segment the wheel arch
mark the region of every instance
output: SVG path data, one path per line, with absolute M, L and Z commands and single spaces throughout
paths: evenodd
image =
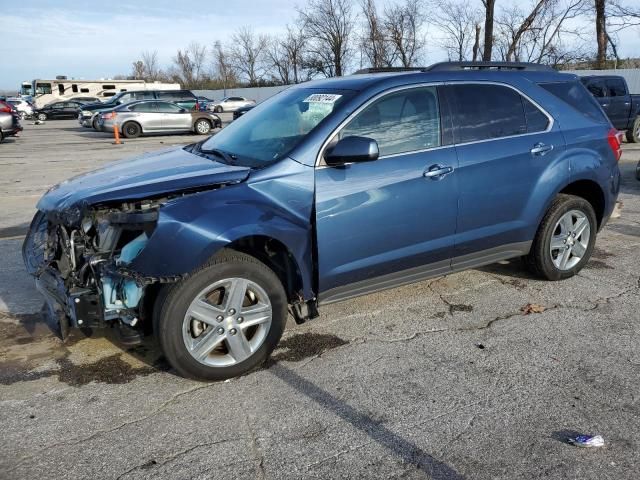
M 589 202 L 595 211 L 598 224 L 598 230 L 602 226 L 605 215 L 606 203 L 605 194 L 600 185 L 595 181 L 588 179 L 581 179 L 572 182 L 567 185 L 558 192 L 558 194 L 566 194 L 576 196 L 584 199 Z
M 291 250 L 281 241 L 273 237 L 266 235 L 252 235 L 239 238 L 229 243 L 216 253 L 216 255 L 225 250 L 233 250 L 241 252 L 251 256 L 259 260 L 272 270 L 280 280 L 287 295 L 287 299 L 291 302 L 299 300 L 304 284 L 301 272 L 295 256 Z

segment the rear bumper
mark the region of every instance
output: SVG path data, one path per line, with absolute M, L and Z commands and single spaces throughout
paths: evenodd
M 23 131 L 23 127 L 19 125 L 6 130 L 2 131 L 3 136 L 14 136 L 18 134 L 19 132 Z

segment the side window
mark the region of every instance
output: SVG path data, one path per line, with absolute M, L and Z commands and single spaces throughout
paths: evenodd
M 164 113 L 179 113 L 182 109 L 178 105 L 166 102 L 157 102 L 156 104 L 159 112 Z
M 60 95 L 64 95 L 65 91 L 65 87 L 64 84 L 60 83 L 59 85 L 58 83 L 58 87 L 59 93 Z
M 78 93 L 78 88 L 77 84 L 72 84 L 72 92 L 74 93 Z
M 134 105 L 129 108 L 130 111 L 141 112 L 153 113 L 157 112 L 156 106 L 156 102 L 145 102 L 147 103 L 142 103 Z
M 153 92 L 149 91 L 150 92 L 138 92 L 131 94 L 135 100 L 141 100 L 154 99 L 154 97 Z
M 521 95 L 512 89 L 504 86 L 483 84 L 463 84 L 459 85 L 446 86 L 453 101 L 453 120 L 456 143 L 462 143 L 492 139 L 527 133 L 527 127 Z
M 590 80 L 586 85 L 587 88 L 594 97 L 598 98 L 602 98 L 607 96 L 607 94 L 603 80 L 595 79 L 597 80 Z
M 390 155 L 432 148 L 440 146 L 441 133 L 439 108 L 436 87 L 421 87 L 404 90 L 389 94 L 375 101 L 358 114 L 340 133 L 340 138 L 351 136 L 358 136 L 371 138 L 377 141 L 381 156 Z
M 527 128 L 527 133 L 543 132 L 548 128 L 549 120 L 547 116 L 531 102 L 525 98 L 521 97 L 524 106 Z
M 597 101 L 588 92 L 580 82 L 576 81 L 562 82 L 544 83 L 538 84 L 543 88 L 571 107 L 584 116 L 598 122 L 605 123 L 609 122 Z
M 51 83 L 37 83 L 36 86 L 36 94 L 51 94 L 52 90 Z
M 626 88 L 625 84 L 623 80 L 618 78 L 606 79 L 606 84 L 609 90 L 610 97 L 618 97 L 627 95 Z
M 82 93 L 89 93 L 89 88 L 81 88 L 80 91 Z

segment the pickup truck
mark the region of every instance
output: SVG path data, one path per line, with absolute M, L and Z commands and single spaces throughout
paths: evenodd
M 624 78 L 620 76 L 597 76 L 587 76 L 581 77 L 581 81 L 585 86 L 593 95 L 600 104 L 608 117 L 615 128 L 626 131 L 627 142 L 640 143 L 640 95 L 634 95 L 630 94 L 627 84 Z

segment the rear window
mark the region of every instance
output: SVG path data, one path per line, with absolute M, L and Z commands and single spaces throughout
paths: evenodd
M 594 98 L 578 80 L 573 82 L 567 82 L 545 83 L 540 84 L 540 86 L 570 106 L 575 110 L 591 120 L 604 123 L 609 121 Z

